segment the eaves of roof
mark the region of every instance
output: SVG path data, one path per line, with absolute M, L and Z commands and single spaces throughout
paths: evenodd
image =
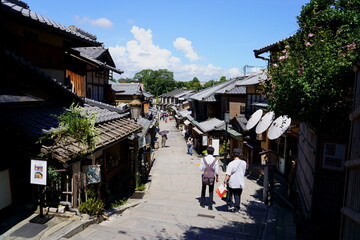
M 235 84 L 237 87 L 242 86 L 247 86 L 256 85 L 260 83 L 260 81 L 263 81 L 267 79 L 266 73 L 264 72 L 260 72 L 262 73 L 257 73 L 249 76 L 246 78 L 242 80 L 237 81 Z
M 94 65 L 100 68 L 104 68 L 110 70 L 119 74 L 125 73 L 119 69 L 116 68 L 98 60 L 91 57 L 85 54 L 86 53 L 79 52 L 79 55 L 77 55 L 70 53 L 70 55 L 76 58 L 84 59 L 91 62 Z
M 142 126 L 128 119 L 123 118 L 101 123 L 96 125 L 96 129 L 98 130 L 97 140 L 95 150 L 99 150 L 106 147 L 111 144 L 117 142 L 141 131 Z M 62 162 L 67 162 L 75 156 L 82 152 L 86 152 L 88 150 L 83 146 L 76 142 L 69 141 L 67 144 L 57 144 L 51 147 L 46 146 L 42 145 L 41 152 L 47 154 L 51 154 L 52 157 Z
M 215 96 L 218 93 L 216 92 L 228 86 L 238 80 L 235 78 L 233 79 L 231 79 L 224 82 L 208 88 L 201 90 L 197 93 L 193 94 L 190 98 L 190 99 L 194 100 L 210 102 L 216 101 Z
M 14 61 L 14 64 L 18 64 L 23 67 L 33 72 L 39 76 L 39 79 L 44 79 L 48 83 L 54 86 L 65 94 L 73 99 L 73 101 L 77 101 L 79 103 L 83 103 L 83 102 L 82 98 L 77 95 L 70 90 L 68 89 L 62 84 L 55 79 L 48 75 L 40 69 L 38 67 L 34 66 L 29 62 L 18 56 L 13 53 L 15 52 L 8 51 L 4 51 L 4 55 L 5 59 L 9 57 L 8 61 Z
M 40 15 L 23 6 L 17 5 L 6 0 L 1 0 L 0 9 L 3 18 L 5 14 L 9 14 L 16 17 L 22 18 L 41 27 L 48 29 L 54 32 L 74 39 L 79 40 L 88 45 L 93 46 L 98 46 L 102 45 L 102 43 L 92 39 L 88 37 L 77 32 L 73 31 L 66 27 L 58 23 Z
M 293 35 L 288 37 L 284 39 L 279 41 L 266 46 L 257 50 L 253 50 L 254 54 L 256 58 L 259 58 L 259 55 L 263 53 L 267 52 L 279 46 L 279 45 L 292 38 L 295 34 Z

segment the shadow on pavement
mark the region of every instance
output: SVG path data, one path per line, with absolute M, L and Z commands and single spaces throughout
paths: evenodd
M 47 225 L 43 224 L 36 224 L 28 223 L 26 224 L 9 235 L 12 237 L 19 237 L 28 238 L 32 238 L 36 236 L 45 229 L 47 228 Z

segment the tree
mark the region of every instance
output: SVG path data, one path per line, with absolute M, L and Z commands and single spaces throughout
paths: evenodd
M 212 80 L 210 80 L 206 82 L 203 86 L 203 88 L 206 88 L 216 85 L 216 81 Z
M 225 76 L 221 76 L 220 81 L 219 79 L 219 83 L 221 83 L 227 81 L 227 80 Z
M 195 77 L 190 81 L 188 82 L 189 88 L 190 89 L 197 90 L 197 91 L 201 89 L 201 87 L 202 87 L 200 82 L 198 78 L 196 77 Z
M 353 75 L 352 68 L 359 53 L 360 17 L 360 1 L 340 0 L 312 0 L 303 7 L 298 19 L 299 29 L 296 34 L 281 45 L 280 50 L 272 55 L 272 64 L 269 68 L 267 80 L 263 82 L 264 88 L 263 94 L 269 101 L 270 109 L 279 114 L 284 114 L 301 121 L 308 122 L 316 127 L 323 126 L 327 119 L 341 120 L 344 125 L 343 119 L 347 117 L 350 111 L 352 102 L 351 92 Z
M 171 72 L 166 69 L 152 70 L 150 69 L 146 69 L 139 72 L 134 75 L 134 78 L 139 80 L 140 82 L 144 84 L 145 89 L 151 93 L 156 96 L 158 96 L 164 93 L 171 91 L 176 88 L 176 83 L 173 76 L 173 72 Z

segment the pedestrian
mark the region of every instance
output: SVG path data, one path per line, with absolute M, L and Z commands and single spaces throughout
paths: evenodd
M 187 146 L 187 154 L 193 155 L 192 154 L 193 142 L 193 138 L 191 137 L 189 137 L 186 142 Z
M 208 146 L 207 149 L 207 154 L 209 154 L 201 159 L 200 169 L 202 172 L 202 186 L 201 193 L 200 206 L 204 208 L 205 206 L 205 198 L 206 186 L 210 187 L 209 188 L 209 204 L 208 209 L 211 210 L 213 209 L 212 204 L 213 206 L 213 196 L 215 180 L 218 182 L 218 163 L 217 159 L 213 156 L 214 150 L 213 146 Z M 204 181 L 204 176 L 208 176 L 210 171 L 211 174 L 211 172 L 213 173 L 212 182 L 213 183 Z
M 165 134 L 163 135 L 162 136 L 161 143 L 163 148 L 164 147 L 166 146 L 167 135 Z
M 183 128 L 182 133 L 183 138 L 185 138 L 186 134 L 186 130 L 187 129 Z
M 227 185 L 228 194 L 227 195 L 227 202 L 228 210 L 238 212 L 240 209 L 240 199 L 242 192 L 244 188 L 244 178 L 246 170 L 246 162 L 242 159 L 243 157 L 240 149 L 235 148 L 233 151 L 233 160 L 228 164 L 224 181 L 224 185 Z M 234 203 L 233 201 L 234 198 Z

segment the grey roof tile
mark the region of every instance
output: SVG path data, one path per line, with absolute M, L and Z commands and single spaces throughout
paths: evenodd
M 138 83 L 111 83 L 112 90 L 116 92 L 116 95 L 143 95 L 140 84 Z
M 201 122 L 199 122 L 195 125 L 203 131 L 203 132 L 207 132 L 215 130 L 218 128 L 221 128 L 226 123 L 222 120 L 220 120 L 216 118 L 212 118 L 205 121 Z
M 1 6 L 2 6 L 1 10 L 4 10 L 10 13 L 19 15 L 44 25 L 52 27 L 55 29 L 59 30 L 63 33 L 70 36 L 75 37 L 82 40 L 95 45 L 101 45 L 101 43 L 94 40 L 86 36 L 70 30 L 66 27 L 58 23 L 40 15 L 31 10 L 15 4 L 5 0 L 1 0 Z

